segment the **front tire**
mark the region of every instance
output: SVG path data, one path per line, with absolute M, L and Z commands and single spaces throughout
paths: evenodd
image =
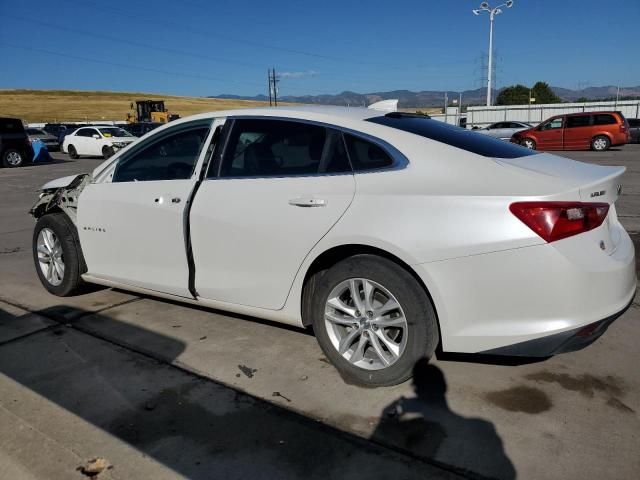
M 385 258 L 367 254 L 353 256 L 334 265 L 317 281 L 309 312 L 316 337 L 324 353 L 347 381 L 366 386 L 386 386 L 398 384 L 410 378 L 415 364 L 419 359 L 432 356 L 439 342 L 439 335 L 435 311 L 429 297 L 419 282 L 401 266 Z
M 16 149 L 10 148 L 5 151 L 2 157 L 2 162 L 5 167 L 13 168 L 22 166 L 24 162 L 24 155 L 20 151 Z
M 37 222 L 33 234 L 33 258 L 38 276 L 45 289 L 55 295 L 64 297 L 79 293 L 86 283 L 80 277 L 86 270 L 85 264 L 80 247 L 76 229 L 70 219 L 63 213 L 54 213 L 42 216 Z
M 536 149 L 536 143 L 533 139 L 529 138 L 525 138 L 519 143 L 523 146 L 529 149 L 534 150 Z
M 78 159 L 79 157 L 79 156 L 74 146 L 73 145 L 69 145 L 67 149 L 69 156 L 72 159 Z
M 102 149 L 102 153 L 103 157 L 105 160 L 109 158 L 114 155 L 115 152 L 113 148 L 108 146 L 104 146 Z
M 597 151 L 604 151 L 608 150 L 610 146 L 610 142 L 609 138 L 603 135 L 602 136 L 598 136 L 593 138 L 591 145 L 592 150 Z

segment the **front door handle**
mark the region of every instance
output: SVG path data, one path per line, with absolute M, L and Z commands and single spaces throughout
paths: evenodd
M 289 205 L 301 207 L 323 207 L 327 205 L 327 201 L 323 199 L 319 199 L 314 197 L 300 197 L 289 200 Z
M 163 204 L 167 201 L 166 200 L 164 196 L 160 196 L 160 197 L 154 199 L 154 202 L 158 204 Z M 176 204 L 180 203 L 181 202 L 181 198 L 177 197 L 172 197 L 171 199 L 171 203 Z

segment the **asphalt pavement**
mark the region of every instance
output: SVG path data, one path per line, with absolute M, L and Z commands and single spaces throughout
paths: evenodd
M 84 477 L 76 468 L 95 457 L 105 458 L 109 466 L 98 478 L 527 478 L 635 479 L 640 469 L 640 303 L 640 298 L 596 343 L 581 351 L 527 363 L 464 355 L 441 355 L 429 365 L 417 365 L 414 380 L 395 387 L 368 389 L 346 384 L 322 354 L 310 332 L 252 318 L 188 306 L 113 289 L 98 289 L 79 297 L 59 298 L 48 294 L 39 283 L 32 261 L 31 238 L 34 221 L 26 212 L 36 199 L 36 189 L 48 180 L 93 169 L 101 159 L 71 160 L 59 153 L 54 163 L 0 170 L 0 198 L 4 199 L 0 222 L 0 479 L 63 479 Z M 617 204 L 618 215 L 638 246 L 640 227 L 640 144 L 605 152 L 563 152 L 567 157 L 601 164 L 626 166 L 622 195 Z

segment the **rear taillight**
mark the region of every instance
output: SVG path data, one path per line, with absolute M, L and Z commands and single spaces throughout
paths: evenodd
M 609 205 L 604 203 L 558 202 L 518 202 L 510 205 L 510 211 L 543 239 L 549 243 L 594 229 L 601 225 L 607 216 Z
M 623 133 L 627 132 L 627 125 L 624 123 L 620 125 L 620 132 Z

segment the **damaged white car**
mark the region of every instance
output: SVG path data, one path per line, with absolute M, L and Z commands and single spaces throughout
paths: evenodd
M 37 220 L 33 238 L 34 260 L 39 277 L 48 292 L 61 296 L 79 293 L 85 281 L 302 326 L 312 326 L 323 351 L 345 377 L 365 385 L 391 385 L 408 379 L 417 360 L 433 355 L 439 344 L 442 351 L 537 356 L 569 351 L 588 345 L 631 303 L 636 287 L 634 246 L 617 218 L 615 205 L 624 168 L 591 165 L 533 151 L 416 115 L 360 109 L 302 107 L 242 110 L 197 115 L 164 125 L 102 164 L 91 173 L 48 183 L 31 212 Z

